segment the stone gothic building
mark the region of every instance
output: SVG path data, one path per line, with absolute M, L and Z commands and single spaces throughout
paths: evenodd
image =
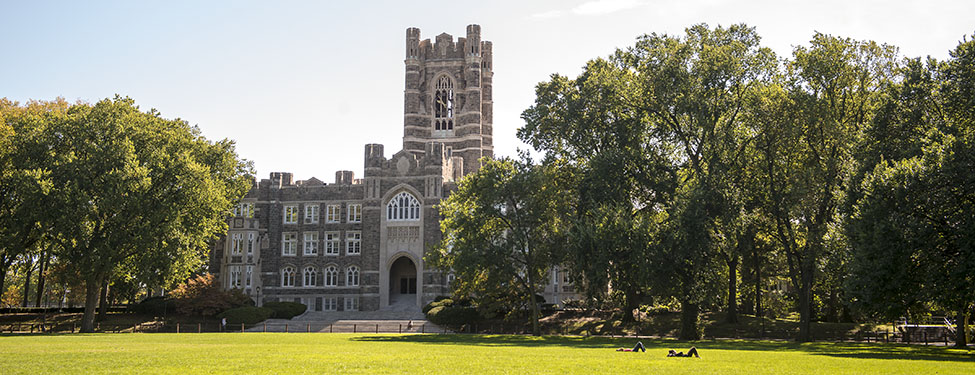
M 367 144 L 364 148 L 364 176 L 357 180 L 351 171 L 336 171 L 334 183 L 328 184 L 315 178 L 295 182 L 291 173 L 275 172 L 255 185 L 233 212 L 228 235 L 216 242 L 211 255 L 211 270 L 226 288 L 240 288 L 260 304 L 272 301 L 294 301 L 306 304 L 309 311 L 373 311 L 396 306 L 419 307 L 442 295 L 448 295 L 451 276 L 425 265 L 423 253 L 441 240 L 437 204 L 450 192 L 457 180 L 479 168 L 479 158 L 493 156 L 492 127 L 492 43 L 481 39 L 480 25 L 468 25 L 465 39 L 442 33 L 433 40 L 420 40 L 420 29 L 408 28 L 406 34 L 403 149 L 386 158 L 382 144 Z M 567 278 L 555 271 L 545 293 L 550 302 L 559 303 L 564 295 L 572 294 Z

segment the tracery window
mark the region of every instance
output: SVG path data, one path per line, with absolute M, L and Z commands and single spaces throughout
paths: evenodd
M 230 266 L 229 285 L 234 288 L 239 288 L 241 284 L 241 273 L 240 266 Z
M 332 266 L 328 266 L 325 270 L 325 286 L 337 286 L 338 271 L 337 271 L 336 267 Z
M 454 104 L 454 98 L 453 85 L 451 79 L 445 75 L 438 80 L 435 93 L 434 106 L 434 114 L 435 130 L 453 130 Z
M 404 191 L 398 194 L 387 203 L 387 220 L 394 221 L 405 221 L 420 220 L 420 203 L 414 196 Z
M 312 266 L 304 268 L 303 277 L 303 286 L 307 287 L 316 285 L 317 273 L 316 269 Z
M 246 269 L 245 286 L 250 287 L 252 283 L 253 271 L 253 266 L 249 265 L 248 265 Z
M 233 233 L 232 238 L 231 255 L 241 255 L 243 246 L 244 234 L 243 233 Z
M 283 268 L 281 273 L 282 277 L 282 281 L 281 285 L 284 287 L 295 287 L 295 273 L 296 273 L 294 268 L 290 266 L 287 266 Z
M 347 281 L 346 286 L 359 286 L 359 268 L 356 266 L 351 266 L 347 268 Z

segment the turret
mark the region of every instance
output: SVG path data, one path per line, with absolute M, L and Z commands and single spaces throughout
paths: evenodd
M 467 34 L 465 50 L 466 55 L 471 56 L 481 56 L 481 47 L 480 26 L 475 24 L 467 25 Z
M 419 45 L 420 39 L 420 30 L 417 28 L 411 28 L 406 29 L 406 59 L 409 60 L 413 59 L 414 60 L 418 59 L 420 55 L 420 49 Z

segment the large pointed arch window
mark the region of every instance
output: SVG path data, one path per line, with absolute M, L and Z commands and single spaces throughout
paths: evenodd
M 392 221 L 411 221 L 420 219 L 420 203 L 413 195 L 406 192 L 401 192 L 392 198 L 387 204 L 387 220 Z
M 454 104 L 454 98 L 453 85 L 451 79 L 445 75 L 439 78 L 435 92 L 434 107 L 434 124 L 435 130 L 453 130 Z

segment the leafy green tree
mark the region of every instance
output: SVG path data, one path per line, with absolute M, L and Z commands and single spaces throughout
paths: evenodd
M 637 72 L 637 79 L 642 89 L 639 108 L 653 125 L 650 129 L 656 141 L 670 144 L 676 152 L 671 161 L 678 172 L 680 186 L 672 212 L 676 231 L 674 256 L 680 256 L 683 266 L 678 269 L 677 289 L 685 292 L 678 296 L 686 313 L 682 315 L 682 339 L 699 339 L 697 310 L 706 297 L 697 291 L 707 290 L 702 283 L 714 274 L 714 262 L 725 249 L 734 249 L 735 228 L 743 211 L 740 198 L 736 196 L 741 182 L 736 173 L 744 167 L 749 136 L 743 129 L 745 105 L 761 83 L 776 73 L 776 59 L 770 49 L 760 46 L 760 38 L 753 28 L 742 25 L 710 29 L 706 24 L 689 27 L 683 37 L 654 34 L 642 37 L 633 48 L 617 54 L 627 67 Z M 727 258 L 729 265 L 729 285 L 737 278 L 735 254 L 729 250 Z M 728 305 L 735 304 L 735 298 L 729 298 Z
M 533 334 L 540 334 L 538 322 L 540 312 L 535 297 L 548 271 L 560 262 L 565 241 L 564 224 L 566 210 L 574 203 L 563 188 L 565 179 L 557 168 L 534 164 L 524 155 L 522 160 L 486 160 L 479 170 L 461 180 L 458 187 L 439 207 L 442 216 L 441 229 L 444 235 L 442 244 L 438 250 L 428 255 L 427 261 L 456 275 L 455 290 L 472 297 L 495 295 L 498 291 L 512 295 L 520 296 L 531 312 Z
M 59 257 L 85 277 L 86 295 L 82 331 L 92 332 L 99 289 L 117 267 L 124 264 L 136 268 L 130 271 L 137 273 L 154 272 L 174 278 L 182 278 L 202 264 L 206 254 L 208 241 L 226 230 L 225 215 L 249 186 L 249 164 L 238 159 L 231 141 L 210 142 L 183 121 L 162 119 L 156 111 L 140 112 L 131 99 L 116 98 L 91 105 L 73 105 L 65 118 L 52 124 L 51 129 L 57 136 L 51 146 L 58 158 L 52 165 L 51 179 L 56 189 L 56 206 L 58 214 L 51 224 L 61 242 Z
M 34 101 L 22 105 L 0 97 L 0 298 L 7 272 L 14 263 L 39 247 L 44 235 L 42 224 L 44 217 L 55 213 L 45 208 L 49 193 L 53 187 L 50 176 L 50 166 L 53 155 L 49 146 L 48 124 L 56 118 L 64 116 L 69 104 L 62 99 L 50 102 Z
M 239 289 L 224 290 L 214 275 L 208 273 L 191 278 L 177 286 L 169 297 L 175 302 L 177 312 L 188 315 L 214 316 L 228 309 L 245 306 L 252 305 L 253 301 Z
M 975 305 L 975 250 L 972 246 L 975 236 L 975 179 L 971 172 L 975 167 L 975 58 L 975 41 L 964 41 L 953 51 L 948 61 L 940 63 L 930 60 L 925 68 L 917 61 L 910 62 L 904 72 L 903 82 L 893 88 L 891 97 L 899 102 L 887 105 L 893 109 L 874 126 L 894 130 L 890 136 L 878 131 L 871 133 L 875 149 L 885 152 L 868 154 L 876 158 L 873 169 L 864 178 L 848 228 L 853 246 L 852 277 L 848 285 L 858 305 L 883 318 L 891 319 L 917 311 L 923 311 L 928 302 L 957 313 L 956 345 L 967 345 L 967 322 Z
M 770 86 L 763 101 L 757 107 L 760 132 L 760 164 L 765 167 L 764 178 L 769 190 L 764 210 L 775 220 L 776 236 L 786 254 L 790 278 L 797 293 L 800 327 L 798 341 L 810 341 L 814 280 L 827 249 L 829 227 L 838 221 L 837 209 L 855 166 L 854 152 L 880 101 L 880 89 L 890 79 L 896 66 L 894 47 L 816 33 L 809 47 L 795 47 L 792 60 L 787 62 L 787 76 L 783 88 Z
M 578 204 L 571 223 L 572 228 L 567 250 L 566 264 L 588 296 L 594 298 L 607 298 L 607 285 L 619 292 L 628 320 L 644 297 L 651 293 L 653 257 L 649 252 L 661 246 L 659 234 L 667 203 L 673 193 L 677 177 L 666 156 L 672 152 L 667 144 L 654 141 L 637 105 L 640 92 L 633 72 L 622 68 L 618 61 L 595 59 L 588 63 L 579 77 L 572 79 L 557 75 L 536 87 L 536 104 L 521 114 L 527 123 L 518 133 L 520 138 L 537 149 L 547 153 L 546 163 L 566 170 L 576 188 L 572 191 Z

